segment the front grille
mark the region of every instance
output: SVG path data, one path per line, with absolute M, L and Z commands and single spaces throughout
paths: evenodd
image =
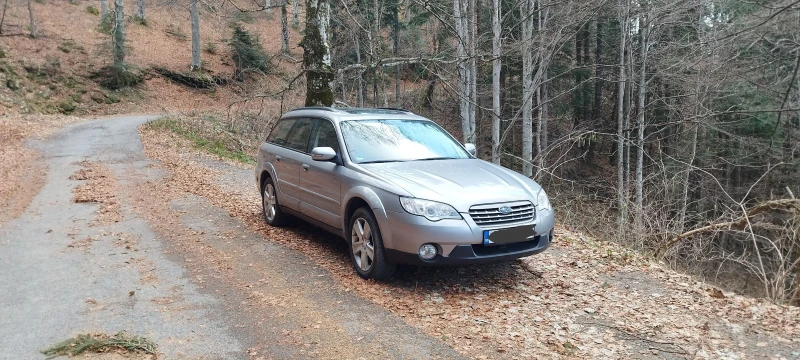
M 497 204 L 477 205 L 471 207 L 469 211 L 470 216 L 477 225 L 482 226 L 509 225 L 508 224 L 527 222 L 535 217 L 535 208 L 529 201 L 520 201 L 519 202 L 501 203 Z M 507 207 L 512 208 L 510 212 L 506 214 L 501 213 L 499 209 L 503 207 Z

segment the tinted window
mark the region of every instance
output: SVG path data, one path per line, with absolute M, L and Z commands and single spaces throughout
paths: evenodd
M 338 141 L 335 129 L 333 125 L 330 121 L 326 120 L 318 120 L 318 124 L 317 130 L 312 137 L 309 149 L 312 149 L 316 147 L 329 147 L 333 149 L 338 153 L 340 151 L 339 148 Z
M 307 151 L 309 137 L 315 121 L 311 119 L 298 119 L 289 134 L 285 146 L 298 151 L 305 152 Z
M 288 119 L 279 121 L 271 132 L 266 141 L 280 145 L 285 145 L 287 136 L 295 122 L 295 119 Z
M 416 120 L 365 120 L 361 121 L 347 121 L 340 123 L 341 130 L 351 160 L 358 163 L 448 159 L 467 159 L 471 157 L 459 143 L 454 140 L 450 135 L 433 122 Z

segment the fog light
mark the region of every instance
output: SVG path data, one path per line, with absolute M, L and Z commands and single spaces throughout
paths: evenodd
M 426 260 L 430 260 L 434 258 L 437 254 L 437 249 L 435 245 L 431 244 L 423 244 L 419 249 L 418 253 L 421 259 Z

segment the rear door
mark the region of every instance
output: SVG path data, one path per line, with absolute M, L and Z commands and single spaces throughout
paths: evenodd
M 300 211 L 305 214 L 337 229 L 341 229 L 342 225 L 341 210 L 341 173 L 342 169 L 341 162 L 341 155 L 329 161 L 313 161 L 309 154 L 303 158 L 300 174 L 300 186 L 302 190 L 300 205 Z M 317 119 L 311 135 L 307 152 L 310 153 L 314 147 L 332 147 L 337 154 L 341 154 L 338 137 L 333 123 L 326 119 Z
M 288 121 L 292 122 L 292 126 L 285 135 L 272 140 L 271 143 L 276 146 L 270 146 L 267 152 L 268 160 L 274 166 L 278 182 L 277 184 L 279 193 L 278 200 L 281 205 L 286 206 L 295 210 L 299 210 L 300 191 L 299 188 L 300 185 L 299 174 L 301 170 L 301 163 L 303 156 L 307 156 L 308 141 L 314 124 L 314 119 L 301 118 L 299 119 L 286 119 L 281 122 Z M 276 127 L 276 131 L 285 131 L 285 128 L 279 128 L 283 123 L 279 123 Z

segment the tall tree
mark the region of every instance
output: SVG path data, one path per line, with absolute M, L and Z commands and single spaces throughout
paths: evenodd
M 105 19 L 109 12 L 108 0 L 100 0 L 101 14 L 101 19 Z
M 137 0 L 137 6 L 136 17 L 140 19 L 141 20 L 146 20 L 145 4 L 145 0 Z
M 190 70 L 195 71 L 201 69 L 201 55 L 200 34 L 199 19 L 198 0 L 191 0 L 190 5 L 190 11 L 192 34 L 192 58 L 190 68 Z
M 299 0 L 293 0 L 293 18 L 292 25 L 296 27 L 299 26 Z
M 2 14 L 2 16 L 0 16 L 0 34 L 4 33 L 3 32 L 3 26 L 5 18 L 6 12 L 8 5 L 9 0 L 5 0 L 4 3 Z
M 475 91 L 476 84 L 475 80 L 476 64 L 473 54 L 475 50 L 474 41 L 474 36 L 475 0 L 453 0 L 453 14 L 456 27 L 457 43 L 458 69 L 458 88 L 459 104 L 463 141 L 465 142 L 474 143 L 476 138 L 475 130 L 476 126 L 475 115 L 476 94 Z
M 330 8 L 328 0 L 306 0 L 306 18 L 305 35 L 300 45 L 304 49 L 303 60 L 303 65 L 306 77 L 307 88 L 305 106 L 333 106 L 334 98 L 331 84 L 335 77 L 331 67 L 331 58 L 328 40 L 328 32 L 330 21 Z
M 120 70 L 124 69 L 125 53 L 125 28 L 124 5 L 124 0 L 114 0 L 114 17 L 113 40 L 113 64 L 115 69 Z
M 32 38 L 36 38 L 38 34 L 38 29 L 36 21 L 35 21 L 33 5 L 33 1 L 32 0 L 28 0 L 27 2 L 27 6 L 29 14 L 29 36 Z
M 520 6 L 521 31 L 522 71 L 522 130 L 521 134 L 522 138 L 522 173 L 530 178 L 533 174 L 532 158 L 533 146 L 532 122 L 534 93 L 533 74 L 534 67 L 533 54 L 533 46 L 534 16 L 535 0 L 523 0 Z
M 289 40 L 288 17 L 288 13 L 287 9 L 288 5 L 288 0 L 284 0 L 284 1 L 281 7 L 281 33 L 282 45 L 281 50 L 283 54 L 287 55 L 290 53 L 289 48 Z
M 645 110 L 647 91 L 647 62 L 648 58 L 650 17 L 645 13 L 640 16 L 639 21 L 641 27 L 640 36 L 640 63 L 637 114 L 637 143 L 636 192 L 635 204 L 636 212 L 634 215 L 634 221 L 637 231 L 643 231 L 643 225 L 644 210 L 643 205 L 643 188 L 644 144 L 645 120 Z
M 619 69 L 616 113 L 617 121 L 617 197 L 619 217 L 618 235 L 623 236 L 627 218 L 627 201 L 625 191 L 625 172 L 624 168 L 625 152 L 625 105 L 626 75 L 627 66 L 626 57 L 626 48 L 628 28 L 628 18 L 629 0 L 619 0 L 619 25 L 620 29 L 619 50 Z
M 501 119 L 500 121 L 501 111 L 500 95 L 501 55 L 502 48 L 501 39 L 502 35 L 501 12 L 501 4 L 500 0 L 493 0 L 492 15 L 492 109 L 492 138 L 491 159 L 493 163 L 500 164 L 500 137 Z

